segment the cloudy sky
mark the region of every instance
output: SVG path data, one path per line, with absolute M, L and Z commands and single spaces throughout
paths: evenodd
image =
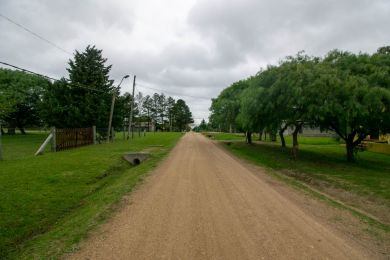
M 58 78 L 67 75 L 66 71 L 67 63 L 75 49 L 81 50 L 91 43 L 103 50 L 103 54 L 113 66 L 110 76 L 118 82 L 124 74 L 137 75 L 137 90 L 147 94 L 153 94 L 154 89 L 177 98 L 183 98 L 189 105 L 197 122 L 208 117 L 211 97 L 216 97 L 221 90 L 236 81 L 254 74 L 263 66 L 276 63 L 286 55 L 292 55 L 301 50 L 313 55 L 322 55 L 334 48 L 352 51 L 374 52 L 379 46 L 390 45 L 390 0 L 163 0 L 130 0 L 126 1 L 112 0 L 108 1 L 88 0 L 0 0 L 0 14 L 5 16 L 49 40 L 64 50 L 63 51 L 32 35 L 0 16 L 0 60 L 44 74 Z M 122 91 L 131 91 L 131 80 L 123 83 Z

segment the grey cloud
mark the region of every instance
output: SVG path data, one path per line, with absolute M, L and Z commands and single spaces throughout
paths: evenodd
M 261 59 L 274 60 L 303 49 L 321 54 L 333 48 L 347 48 L 367 37 L 371 37 L 371 43 L 376 30 L 381 32 L 383 37 L 389 40 L 388 34 L 390 30 L 388 26 L 390 19 L 389 2 L 385 0 L 379 1 L 360 0 L 356 1 L 307 1 L 303 0 L 293 1 L 286 0 L 272 1 L 252 1 L 248 0 L 238 1 L 199 1 L 190 13 L 189 22 L 199 34 L 212 39 L 218 47 L 215 51 L 224 50 L 223 46 L 238 46 L 238 48 L 230 48 L 231 52 L 238 51 L 237 57 L 251 56 L 256 55 Z M 361 44 L 359 50 L 368 51 L 373 51 L 372 46 Z M 236 62 L 241 62 L 240 58 L 236 58 Z
M 302 0 L 198 0 L 191 6 L 181 0 L 169 0 L 169 3 L 161 5 L 157 0 L 110 1 L 42 0 L 0 0 L 0 13 L 6 15 L 71 52 L 84 49 L 88 44 L 94 44 L 103 50 L 103 54 L 113 66 L 111 73 L 112 78 L 118 80 L 125 74 L 137 74 L 138 81 L 145 85 L 168 92 L 180 92 L 184 95 L 214 97 L 225 87 L 236 81 L 254 74 L 263 66 L 270 63 L 275 63 L 286 55 L 292 55 L 301 50 L 305 50 L 312 55 L 322 55 L 334 48 L 355 51 L 373 52 L 380 46 L 390 44 L 390 2 L 386 0 L 332 0 L 324 1 Z M 69 55 L 58 50 L 23 31 L 0 17 L 0 59 L 42 73 L 57 77 L 66 76 L 66 70 Z M 189 103 L 195 117 L 200 118 L 207 118 L 210 101 L 188 97 L 182 97 Z M 131 89 L 131 81 L 123 84 L 125 90 Z M 165 20 L 173 17 L 177 24 Z M 157 5 L 160 10 L 153 10 Z

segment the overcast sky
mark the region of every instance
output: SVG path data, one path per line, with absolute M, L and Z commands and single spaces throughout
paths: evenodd
M 111 78 L 118 82 L 124 74 L 137 75 L 137 90 L 147 94 L 156 92 L 145 87 L 157 89 L 176 98 L 183 98 L 189 105 L 197 122 L 203 118 L 207 119 L 209 114 L 210 99 L 217 96 L 220 91 L 234 82 L 254 74 L 263 66 L 276 63 L 286 55 L 293 55 L 302 49 L 312 55 L 323 55 L 335 48 L 352 51 L 374 52 L 379 46 L 390 45 L 390 0 L 234 0 L 130 0 L 126 1 L 112 0 L 101 1 L 93 0 L 0 0 L 0 13 L 8 17 L 63 48 L 66 52 L 60 50 L 30 34 L 0 16 L 0 60 L 44 74 L 56 77 L 67 77 L 66 66 L 75 49 L 82 50 L 89 44 L 96 45 L 112 65 Z M 131 79 L 122 84 L 122 91 L 131 91 Z

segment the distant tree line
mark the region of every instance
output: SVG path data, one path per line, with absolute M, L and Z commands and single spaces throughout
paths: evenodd
M 333 131 L 345 142 L 348 161 L 354 161 L 358 145 L 370 134 L 390 133 L 390 47 L 382 47 L 372 54 L 360 53 L 356 54 L 349 52 L 335 50 L 322 57 L 313 57 L 301 52 L 294 56 L 287 57 L 276 66 L 269 66 L 265 69 L 260 70 L 257 74 L 248 78 L 234 83 L 222 91 L 218 97 L 212 100 L 211 113 L 209 120 L 210 125 L 215 129 L 226 131 L 240 130 L 246 132 L 247 142 L 251 144 L 253 132 L 258 132 L 260 136 L 266 132 L 275 138 L 279 136 L 281 140 L 281 145 L 285 148 L 284 133 L 288 128 L 292 129 L 293 143 L 292 151 L 295 158 L 298 150 L 298 134 L 304 126 L 311 127 L 317 127 L 322 131 Z
M 208 124 L 206 123 L 205 119 L 202 119 L 200 124 L 195 126 L 192 130 L 197 132 L 201 132 L 208 131 L 210 129 Z
M 69 66 L 66 70 L 70 73 L 68 81 L 64 78 L 53 82 L 47 78 L 20 71 L 0 68 L 0 119 L 3 126 L 10 129 L 19 128 L 23 134 L 26 127 L 32 127 L 53 126 L 62 128 L 87 127 L 94 125 L 100 128 L 107 128 L 112 96 L 115 91 L 117 95 L 112 126 L 121 129 L 128 121 L 132 99 L 132 95 L 128 93 L 121 94 L 109 76 L 111 65 L 106 65 L 107 59 L 102 57 L 102 51 L 93 46 L 89 46 L 82 52 L 76 51 L 73 59 L 69 61 Z M 134 122 L 155 123 L 156 130 L 167 131 L 184 131 L 193 121 L 191 111 L 183 99 L 176 100 L 171 97 L 156 93 L 151 96 L 138 92 L 134 99 Z

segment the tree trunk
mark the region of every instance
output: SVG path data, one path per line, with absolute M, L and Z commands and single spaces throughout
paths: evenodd
M 275 131 L 273 131 L 270 136 L 271 138 L 271 140 L 272 142 L 276 142 L 276 137 L 277 139 Z
M 347 141 L 346 141 L 347 157 L 347 161 L 350 162 L 354 162 L 355 160 L 354 151 L 354 147 L 353 142 Z
M 264 141 L 268 140 L 267 139 L 267 132 L 264 132 Z
M 262 141 L 262 138 L 263 132 L 261 129 L 259 132 L 259 139 L 257 140 Z
M 16 131 L 15 133 L 15 128 L 13 127 L 8 127 L 7 130 L 7 134 L 10 135 L 15 135 Z
M 252 144 L 252 132 L 248 131 L 246 133 L 246 140 L 247 144 Z
M 229 127 L 229 133 L 232 133 L 232 124 L 230 124 Z
M 23 127 L 19 127 L 19 129 L 21 133 L 21 134 L 25 135 L 26 133 L 24 128 Z
M 300 126 L 296 126 L 294 131 L 293 132 L 293 146 L 292 151 L 293 159 L 296 160 L 298 156 L 298 147 L 299 149 L 298 140 L 298 133 L 300 129 Z
M 281 145 L 284 149 L 286 146 L 285 139 L 283 134 L 284 132 L 284 130 L 282 129 L 279 130 L 279 136 L 281 141 Z

